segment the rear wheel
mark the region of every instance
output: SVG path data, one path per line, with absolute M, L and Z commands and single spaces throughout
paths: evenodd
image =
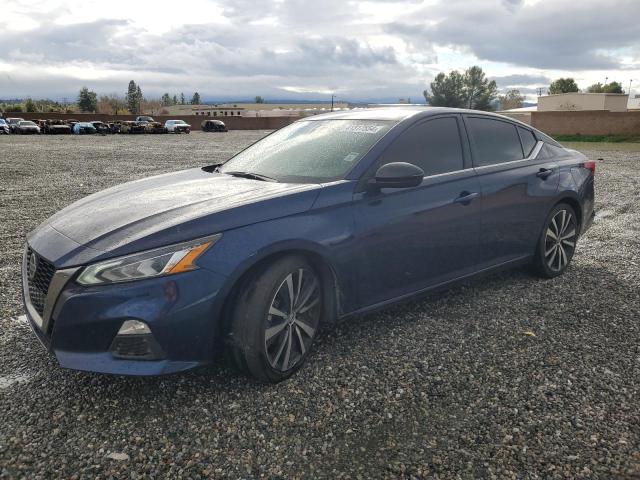
M 308 356 L 314 339 L 318 330 L 323 310 L 323 298 L 322 283 L 315 269 L 303 256 L 287 256 L 267 266 L 247 281 L 238 297 L 232 314 L 229 351 L 229 355 L 236 367 L 263 381 L 276 382 L 286 379 L 300 368 Z
M 546 278 L 552 278 L 562 274 L 568 266 L 574 254 L 578 238 L 578 225 L 576 213 L 572 207 L 564 202 L 558 205 L 548 214 L 538 245 L 534 261 L 534 265 L 538 274 Z

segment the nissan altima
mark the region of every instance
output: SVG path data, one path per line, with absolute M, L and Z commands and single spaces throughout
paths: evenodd
M 59 211 L 27 236 L 22 271 L 24 301 L 32 329 L 62 367 L 115 374 L 154 375 L 181 371 L 209 363 L 222 351 L 237 368 L 264 381 L 277 382 L 297 371 L 309 356 L 321 323 L 370 311 L 476 275 L 502 268 L 528 264 L 543 278 L 557 277 L 569 267 L 580 236 L 590 227 L 594 214 L 594 162 L 525 124 L 494 114 L 467 110 L 406 107 L 332 113 L 300 120 L 267 136 L 224 163 L 166 174 L 122 184 L 87 197 Z

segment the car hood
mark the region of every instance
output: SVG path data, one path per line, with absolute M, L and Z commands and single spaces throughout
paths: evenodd
M 201 169 L 191 169 L 126 183 L 94 194 L 74 203 L 55 214 L 28 236 L 29 243 L 39 253 L 55 263 L 58 268 L 162 246 L 209 235 L 246 225 L 303 212 L 311 208 L 322 186 L 266 182 L 207 172 Z M 53 248 L 54 243 L 67 245 Z

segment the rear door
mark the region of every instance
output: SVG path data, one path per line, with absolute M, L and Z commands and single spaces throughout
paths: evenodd
M 471 147 L 474 167 L 481 185 L 482 197 L 482 215 L 480 239 L 483 260 L 487 267 L 533 254 L 544 221 L 557 192 L 559 181 L 558 165 L 551 159 L 538 159 L 537 155 L 542 145 L 529 129 L 500 118 L 478 115 L 465 115 L 464 119 Z
M 426 172 L 422 184 L 414 188 L 396 189 L 384 189 L 376 194 L 366 190 L 355 194 L 354 212 L 358 249 L 359 289 L 361 305 L 367 306 L 402 296 L 468 273 L 473 270 L 479 237 L 480 217 L 480 186 L 470 163 L 468 150 L 461 141 L 462 125 L 458 115 L 449 115 L 426 120 L 408 128 L 387 148 L 369 174 L 373 175 L 380 166 L 393 162 L 408 162 L 421 167 Z

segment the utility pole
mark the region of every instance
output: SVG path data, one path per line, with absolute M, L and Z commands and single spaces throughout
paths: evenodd
M 335 95 L 333 94 L 332 93 L 331 100 L 331 112 L 335 111 L 334 110 L 334 99 Z
M 543 89 L 542 87 L 538 87 L 538 95 L 539 97 L 542 96 L 542 89 Z
M 632 83 L 633 79 L 630 79 L 629 82 L 629 88 L 628 93 L 630 99 L 631 97 L 631 93 Z
M 605 81 L 604 85 L 606 86 L 607 85 L 608 77 L 608 76 L 605 77 Z

